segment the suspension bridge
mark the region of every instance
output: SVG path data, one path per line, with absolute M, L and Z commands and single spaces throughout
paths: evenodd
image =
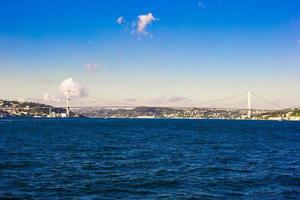
M 87 97 L 96 102 L 103 103 L 100 105 L 87 106 L 85 105 L 71 105 L 71 98 L 69 90 L 66 99 L 66 106 L 59 106 L 49 107 L 49 114 L 53 108 L 58 108 L 65 109 L 66 113 L 66 117 L 69 117 L 71 110 L 77 110 L 84 109 L 88 110 L 103 109 L 132 109 L 138 107 L 167 107 L 186 108 L 190 107 L 199 108 L 215 108 L 240 109 L 247 110 L 247 114 L 249 119 L 251 119 L 252 113 L 255 110 L 266 110 L 269 112 L 281 110 L 286 109 L 273 101 L 260 95 L 255 92 L 251 91 L 244 92 L 229 96 L 214 99 L 206 101 L 202 101 L 190 103 L 178 104 L 180 103 L 165 105 L 153 106 L 147 105 L 149 106 L 133 104 L 126 102 L 122 102 L 95 97 Z M 255 106 L 254 99 L 259 100 L 265 104 L 270 108 L 267 109 L 263 109 Z M 238 108 L 234 107 L 235 104 L 231 101 L 238 98 L 242 98 L 242 104 L 241 102 L 242 107 Z M 231 102 L 224 106 L 221 102 Z

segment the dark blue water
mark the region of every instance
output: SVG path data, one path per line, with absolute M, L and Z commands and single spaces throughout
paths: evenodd
M 0 120 L 0 197 L 4 198 L 35 199 L 296 199 L 300 197 L 300 122 L 243 121 L 201 120 L 149 120 L 105 119 L 69 119 L 65 120 L 29 119 L 17 119 L 15 120 Z

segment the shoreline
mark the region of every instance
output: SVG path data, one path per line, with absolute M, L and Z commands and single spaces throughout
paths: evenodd
M 151 118 L 145 117 L 110 117 L 106 118 L 100 117 L 54 117 L 43 117 L 23 116 L 25 117 L 19 116 L 12 116 L 8 117 L 0 117 L 0 121 L 4 121 L 17 119 L 21 119 L 40 120 L 46 120 L 44 119 L 53 120 L 65 120 L 84 119 L 91 119 L 96 120 L 94 119 L 105 120 L 131 120 L 129 119 L 136 120 L 200 120 L 211 120 L 230 121 L 265 121 L 284 122 L 286 121 L 291 122 L 300 122 L 300 120 L 290 120 L 284 119 L 280 120 L 272 119 L 244 119 L 224 118 L 165 118 L 155 117 Z

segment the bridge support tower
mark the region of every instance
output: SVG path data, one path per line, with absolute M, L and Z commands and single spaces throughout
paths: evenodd
M 252 115 L 251 108 L 251 91 L 248 91 L 248 119 L 251 119 L 251 113 Z
M 67 95 L 67 102 L 66 113 L 66 117 L 70 117 L 70 90 L 68 90 Z

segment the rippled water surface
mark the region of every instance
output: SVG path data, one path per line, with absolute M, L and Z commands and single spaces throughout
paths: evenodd
M 300 122 L 243 121 L 201 120 L 140 120 L 118 119 L 68 119 L 64 120 L 48 119 L 8 119 L 0 121 L 0 197 L 4 198 L 35 199 L 296 199 L 300 197 Z

